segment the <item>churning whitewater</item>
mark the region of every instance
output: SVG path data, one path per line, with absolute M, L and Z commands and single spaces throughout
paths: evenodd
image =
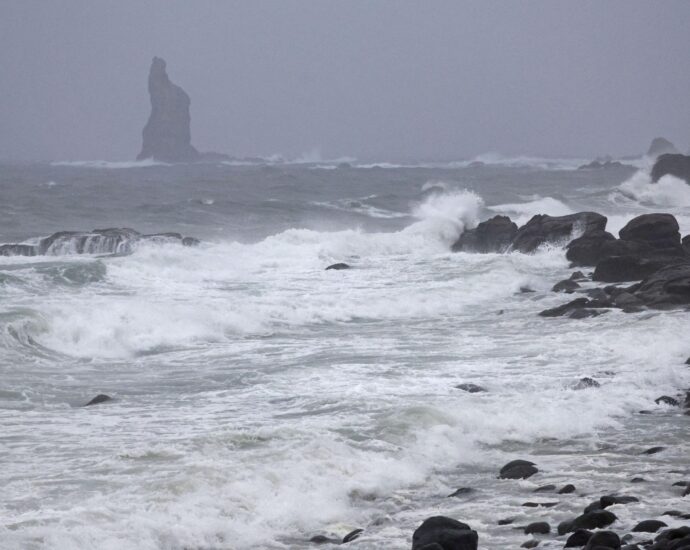
M 687 470 L 687 420 L 654 398 L 689 387 L 690 319 L 685 311 L 610 312 L 591 319 L 546 319 L 536 313 L 564 302 L 550 287 L 572 273 L 561 245 L 546 245 L 533 254 L 474 254 L 450 252 L 459 235 L 487 217 L 505 213 L 520 225 L 536 214 L 564 215 L 589 209 L 606 215 L 613 233 L 638 214 L 659 211 L 674 213 L 683 235 L 690 233 L 690 185 L 669 175 L 652 185 L 646 166 L 573 171 L 581 161 L 492 157 L 476 162 L 413 165 L 357 164 L 354 160 L 170 165 L 148 162 L 5 165 L 0 173 L 0 243 L 28 246 L 33 254 L 0 256 L 0 462 L 0 538 L 3 548 L 80 550 L 307 548 L 315 535 L 339 538 L 357 528 L 365 529 L 351 547 L 370 549 L 406 548 L 421 519 L 435 515 L 462 517 L 481 533 L 482 548 L 518 547 L 525 534 L 496 521 L 509 516 L 519 525 L 546 518 L 564 519 L 589 502 L 588 493 L 633 491 L 641 502 L 615 510 L 623 529 L 630 529 L 638 516 L 677 506 L 677 494 L 628 481 L 638 476 L 665 483 L 668 471 Z M 552 509 L 521 506 L 538 485 L 573 483 L 579 492 Z M 499 467 L 517 457 L 539 463 L 540 478 L 509 483 L 495 478 Z M 98 406 L 81 406 L 100 393 L 114 398 Z M 639 453 L 656 444 L 668 451 L 642 459 Z M 42 247 L 43 239 L 63 230 L 58 246 Z M 487 391 L 470 393 L 456 387 L 473 383 Z M 581 389 L 584 377 L 597 380 L 600 386 Z M 341 261 L 352 269 L 324 270 Z M 104 235 L 98 228 L 130 228 Z M 461 486 L 473 489 L 449 498 Z

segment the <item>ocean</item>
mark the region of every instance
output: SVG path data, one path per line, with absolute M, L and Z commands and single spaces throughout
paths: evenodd
M 567 301 L 550 287 L 572 274 L 562 246 L 550 245 L 530 254 L 454 254 L 449 249 L 464 229 L 498 213 L 522 224 L 535 214 L 561 215 L 586 210 L 603 213 L 614 235 L 632 216 L 653 211 L 674 213 L 684 235 L 690 233 L 690 186 L 669 176 L 652 186 L 644 159 L 634 166 L 578 171 L 579 159 L 506 158 L 492 155 L 470 162 L 401 164 L 359 163 L 351 159 L 307 162 L 237 162 L 179 165 L 155 163 L 75 162 L 0 165 L 0 243 L 32 242 L 58 231 L 126 227 L 144 233 L 176 232 L 202 241 L 191 248 L 175 242 L 138 242 L 126 253 L 76 254 L 69 242 L 40 256 L 0 256 L 0 549 L 120 550 L 283 549 L 310 548 L 313 535 L 340 538 L 357 527 L 365 530 L 348 548 L 407 549 L 414 529 L 428 516 L 444 515 L 460 519 L 479 532 L 480 549 L 518 547 L 526 535 L 496 521 L 511 517 L 515 525 L 544 520 L 555 525 L 605 491 L 638 496 L 640 502 L 615 509 L 621 530 L 680 505 L 674 481 L 690 475 L 687 415 L 654 399 L 690 387 L 690 317 L 684 310 L 625 313 L 617 309 L 591 319 L 543 318 L 537 312 Z M 522 481 L 496 479 L 501 466 L 516 457 L 536 462 L 540 473 Z M 532 493 L 536 487 L 574 483 L 572 495 Z M 99 393 L 114 399 L 96 406 L 82 406 Z M 582 377 L 594 378 L 600 386 L 576 389 Z M 550 537 L 539 548 L 562 548 L 563 540 Z M 471 394 L 456 387 L 469 382 L 486 390 Z M 350 270 L 324 270 L 338 261 L 351 265 Z M 640 455 L 646 448 L 666 446 L 664 453 Z M 556 506 L 523 507 L 526 501 Z M 463 486 L 473 490 L 447 496 Z

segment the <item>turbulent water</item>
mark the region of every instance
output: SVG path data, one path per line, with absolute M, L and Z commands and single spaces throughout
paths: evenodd
M 590 209 L 608 215 L 611 232 L 639 213 L 661 211 L 675 213 L 684 235 L 690 233 L 690 186 L 669 177 L 652 186 L 643 169 L 573 170 L 579 162 L 489 157 L 476 164 L 237 163 L 173 166 L 150 163 L 67 163 L 0 166 L 0 243 L 31 243 L 57 231 L 128 227 L 143 233 L 177 232 L 203 241 L 194 248 L 166 242 L 140 242 L 125 254 L 70 254 L 68 249 L 41 256 L 0 256 L 0 543 L 1 549 L 184 549 L 305 548 L 313 534 L 341 537 L 356 527 L 366 530 L 351 548 L 409 548 L 412 530 L 428 515 L 443 514 L 464 520 L 479 532 L 481 548 L 517 547 L 524 538 L 520 531 L 495 525 L 498 518 L 514 515 L 519 522 L 564 518 L 591 500 L 581 495 L 603 490 L 628 492 L 633 473 L 667 484 L 668 470 L 687 468 L 687 420 L 653 398 L 688 387 L 690 374 L 683 363 L 690 353 L 688 312 L 609 313 L 593 319 L 544 319 L 537 312 L 565 301 L 549 287 L 571 273 L 561 247 L 545 247 L 533 255 L 450 253 L 450 246 L 465 228 L 499 212 L 522 224 L 537 212 L 558 215 Z M 551 482 L 575 484 L 580 492 L 551 510 L 520 507 L 535 486 Z M 678 505 L 671 489 L 616 512 L 626 529 L 643 513 L 653 516 Z M 527 481 L 498 481 L 497 469 L 512 458 L 528 458 L 539 464 L 540 474 Z M 652 445 L 669 446 L 668 452 L 640 459 L 639 452 Z M 466 381 L 484 386 L 488 392 L 471 394 L 455 388 Z M 599 380 L 600 388 L 573 389 L 584 375 Z M 114 401 L 85 409 L 81 406 L 101 392 Z M 446 497 L 461 485 L 477 489 L 463 498 Z M 324 271 L 334 262 L 348 262 L 351 271 Z M 651 489 L 634 485 L 638 497 Z

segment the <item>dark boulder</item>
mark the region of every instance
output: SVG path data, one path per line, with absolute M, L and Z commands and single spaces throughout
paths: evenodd
M 569 494 L 575 492 L 576 488 L 575 486 L 571 484 L 567 484 L 558 491 L 558 494 Z
M 638 523 L 632 530 L 634 532 L 642 532 L 655 533 L 660 529 L 668 525 L 662 521 L 656 520 L 645 520 Z
M 641 454 L 649 455 L 656 454 L 664 450 L 666 448 L 662 446 L 656 446 L 643 451 Z
M 590 529 L 603 528 L 609 526 L 617 520 L 617 516 L 609 511 L 603 510 L 595 510 L 583 514 L 574 519 L 570 525 L 570 528 L 568 532 L 580 529 Z
M 200 159 L 199 153 L 191 144 L 190 117 L 190 99 L 183 89 L 171 82 L 167 74 L 165 60 L 154 56 L 150 69 L 148 81 L 148 88 L 151 104 L 151 113 L 143 132 L 143 146 L 136 160 L 141 160 L 150 158 L 166 162 L 185 162 L 196 161 Z
M 686 254 L 690 255 L 690 235 L 687 235 L 681 239 L 681 245 Z
M 504 216 L 496 216 L 479 224 L 476 228 L 464 231 L 453 245 L 452 250 L 456 252 L 495 253 L 500 253 L 504 252 L 509 248 L 518 229 L 516 224 L 509 219 L 511 218 Z
M 332 264 L 325 268 L 325 270 L 341 270 L 352 269 L 350 268 L 352 267 L 345 263 L 335 263 L 337 264 Z
M 650 276 L 668 264 L 667 260 L 662 258 L 652 259 L 639 256 L 627 255 L 622 256 L 614 256 L 605 258 L 599 261 L 595 269 L 592 280 L 601 282 L 620 282 L 641 280 Z
M 309 542 L 319 545 L 322 544 L 341 544 L 341 540 L 339 539 L 328 537 L 324 535 L 315 535 L 309 539 Z
M 519 460 L 514 460 L 508 463 L 503 467 L 501 469 L 498 477 L 501 479 L 526 479 L 539 472 L 534 463 L 525 460 L 517 459 Z
M 551 529 L 550 526 L 547 522 L 535 522 L 528 525 L 524 528 L 524 534 L 549 534 Z
M 618 535 L 611 531 L 598 531 L 592 535 L 586 543 L 585 550 L 592 550 L 600 547 L 615 550 L 619 550 L 621 547 L 621 541 Z
M 534 548 L 538 546 L 539 546 L 539 541 L 535 539 L 531 539 L 521 544 L 521 548 Z
M 675 248 L 679 247 L 681 243 L 681 238 L 677 221 L 673 215 L 662 213 L 654 213 L 652 214 L 644 214 L 636 217 L 629 221 L 619 232 L 620 239 L 626 241 L 641 242 L 647 244 L 656 249 Z
M 497 524 L 501 526 L 505 525 L 509 525 L 513 523 L 515 520 L 515 518 L 506 518 L 504 519 L 498 520 Z
M 412 538 L 412 550 L 420 550 L 424 547 L 435 543 L 440 546 L 443 550 L 477 550 L 478 540 L 477 532 L 473 530 L 467 525 L 454 519 L 442 516 L 435 516 L 425 520 L 415 531 Z
M 690 184 L 690 156 L 679 154 L 664 154 L 658 157 L 651 171 L 651 177 L 653 182 L 657 182 L 661 178 L 666 175 L 671 175 L 684 180 Z
M 457 497 L 466 496 L 475 492 L 476 491 L 472 488 L 468 487 L 461 487 L 456 490 L 452 493 L 448 495 L 449 499 L 451 497 Z
M 583 297 L 582 298 L 578 298 L 560 306 L 541 311 L 539 315 L 543 317 L 554 317 L 567 315 L 578 309 L 585 308 L 589 304 L 589 300 Z
M 84 405 L 85 407 L 99 404 L 104 403 L 110 401 L 112 401 L 113 398 L 105 394 L 99 394 Z
M 527 253 L 535 251 L 538 247 L 545 243 L 556 243 L 571 239 L 574 232 L 579 231 L 585 234 L 592 231 L 604 231 L 607 222 L 607 218 L 597 213 L 591 212 L 582 212 L 574 214 L 554 217 L 546 215 L 537 215 L 532 218 L 523 226 L 519 228 L 513 240 L 513 249 Z
M 552 484 L 547 484 L 549 485 L 544 485 L 537 488 L 532 491 L 536 493 L 547 492 L 553 492 L 556 490 L 556 486 Z
M 584 529 L 578 529 L 568 537 L 563 548 L 580 547 L 585 546 L 591 537 L 593 533 L 591 531 Z M 559 534 L 565 534 L 560 532 L 560 525 L 559 528 Z
M 557 282 L 551 289 L 554 292 L 558 292 L 573 293 L 576 289 L 580 288 L 580 285 L 572 279 L 568 279 Z
M 610 233 L 603 230 L 597 230 L 588 232 L 573 240 L 567 245 L 566 258 L 575 265 L 580 266 L 594 266 L 604 257 L 609 253 L 606 245 L 616 241 L 615 237 Z

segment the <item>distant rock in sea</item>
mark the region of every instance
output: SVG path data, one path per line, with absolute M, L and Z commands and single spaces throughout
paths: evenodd
M 690 156 L 679 154 L 661 154 L 657 159 L 652 169 L 651 174 L 652 181 L 656 182 L 662 177 L 666 175 L 671 175 L 684 180 L 690 184 Z
M 150 69 L 148 84 L 151 103 L 151 113 L 147 123 L 143 130 L 143 146 L 136 160 L 152 158 L 159 161 L 170 162 L 187 162 L 200 160 L 201 155 L 191 144 L 190 119 L 190 98 L 184 90 L 170 81 L 166 71 L 166 62 L 158 57 L 154 57 Z
M 652 141 L 647 152 L 647 156 L 655 158 L 663 154 L 675 154 L 679 153 L 676 147 L 668 140 L 662 137 L 655 137 Z

